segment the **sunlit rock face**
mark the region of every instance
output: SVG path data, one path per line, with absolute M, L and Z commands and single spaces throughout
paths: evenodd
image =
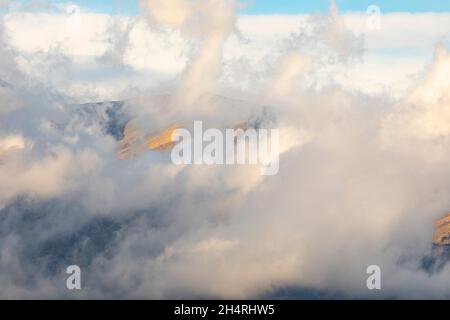
M 432 251 L 429 256 L 424 258 L 423 263 L 424 269 L 432 273 L 438 272 L 442 270 L 442 269 L 450 259 L 450 213 L 448 213 L 441 218 L 435 223 L 434 230 L 434 235 L 432 245 Z
M 160 123 L 152 123 L 153 117 L 137 117 L 132 119 L 124 117 L 123 112 L 116 112 L 112 118 L 108 121 L 110 128 L 112 124 L 116 129 L 120 129 L 119 134 L 114 136 L 118 142 L 116 156 L 118 160 L 134 159 L 149 151 L 168 152 L 175 146 L 176 142 L 172 137 L 173 133 L 178 129 L 182 129 L 191 130 L 194 121 L 204 121 L 210 128 L 235 129 L 243 129 L 241 130 L 268 128 L 278 121 L 273 107 L 249 101 L 217 95 L 204 95 L 204 103 L 225 114 L 227 116 L 215 117 L 204 110 L 197 110 L 191 114 L 183 114 L 183 112 L 178 112 L 173 116 L 170 110 L 161 109 L 162 116 L 167 116 L 167 120 Z M 160 107 L 165 106 L 170 106 L 175 97 L 168 95 L 151 96 L 149 104 Z
M 450 213 L 447 213 L 444 217 L 438 220 L 435 225 L 435 232 L 433 240 L 433 244 L 437 246 L 441 246 L 450 245 Z

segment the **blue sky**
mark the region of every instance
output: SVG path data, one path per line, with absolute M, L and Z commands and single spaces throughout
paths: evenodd
M 398 11 L 417 12 L 431 11 L 436 12 L 450 11 L 450 0 L 364 0 L 337 0 L 337 3 L 341 11 L 366 11 L 367 7 L 371 5 L 376 5 L 380 7 L 383 12 L 394 12 Z M 319 11 L 323 12 L 327 10 L 329 4 L 328 0 L 256 0 L 253 5 L 246 10 L 249 13 L 259 14 L 276 13 L 288 13 L 311 12 Z
M 450 12 L 450 0 L 336 0 L 341 11 L 365 11 L 369 5 L 378 5 L 384 13 L 391 12 Z M 278 13 L 289 14 L 319 12 L 326 12 L 329 0 L 243 0 L 249 5 L 241 12 L 248 14 L 265 14 Z M 138 12 L 138 0 L 58 0 L 53 2 L 75 2 L 94 11 L 121 14 L 132 14 Z M 30 2 L 30 0 L 21 0 L 21 2 Z

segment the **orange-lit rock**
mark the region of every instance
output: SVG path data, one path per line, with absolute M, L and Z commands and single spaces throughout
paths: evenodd
M 166 151 L 171 149 L 175 143 L 172 139 L 172 133 L 180 127 L 172 126 L 154 135 L 150 135 L 146 138 L 143 137 L 140 130 L 133 122 L 129 122 L 124 129 L 124 138 L 118 143 L 117 158 L 121 160 L 137 157 L 148 150 L 155 151 Z
M 438 220 L 435 224 L 435 231 L 433 240 L 433 244 L 438 245 L 450 245 L 450 213 L 447 213 L 445 216 Z
M 148 139 L 148 147 L 150 150 L 154 150 L 165 151 L 171 149 L 174 145 L 175 143 L 172 138 L 172 133 L 180 127 L 175 126 L 171 126 L 160 133 L 154 136 L 152 136 Z

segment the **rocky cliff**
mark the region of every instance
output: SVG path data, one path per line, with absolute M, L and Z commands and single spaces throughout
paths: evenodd
M 422 267 L 427 271 L 431 273 L 435 273 L 440 271 L 446 264 L 450 259 L 450 213 L 447 213 L 435 223 L 434 228 L 434 235 L 432 243 L 432 250 L 431 254 L 423 259 L 422 263 Z

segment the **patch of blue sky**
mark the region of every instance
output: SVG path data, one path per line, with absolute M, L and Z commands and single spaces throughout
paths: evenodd
M 374 5 L 378 6 L 383 13 L 398 12 L 420 13 L 421 12 L 450 12 L 450 0 L 394 0 L 337 0 L 336 2 L 341 12 L 365 12 L 369 6 Z M 327 12 L 329 5 L 329 0 L 313 0 L 309 1 L 303 0 L 255 0 L 242 12 L 249 14 L 295 14 L 302 13 Z
M 335 0 L 341 12 L 365 12 L 370 5 L 375 5 L 380 7 L 382 13 L 399 12 L 408 12 L 412 13 L 429 12 L 450 12 L 450 0 L 369 0 Z M 312 13 L 319 12 L 323 13 L 327 12 L 329 5 L 329 0 L 243 0 L 244 6 L 240 12 L 244 14 L 291 14 Z M 135 14 L 139 12 L 139 0 L 55 0 L 46 2 L 59 3 L 73 3 L 94 12 L 126 15 L 131 14 Z M 37 0 L 17 0 L 18 3 L 30 3 Z M 42 0 L 37 2 L 43 2 Z

